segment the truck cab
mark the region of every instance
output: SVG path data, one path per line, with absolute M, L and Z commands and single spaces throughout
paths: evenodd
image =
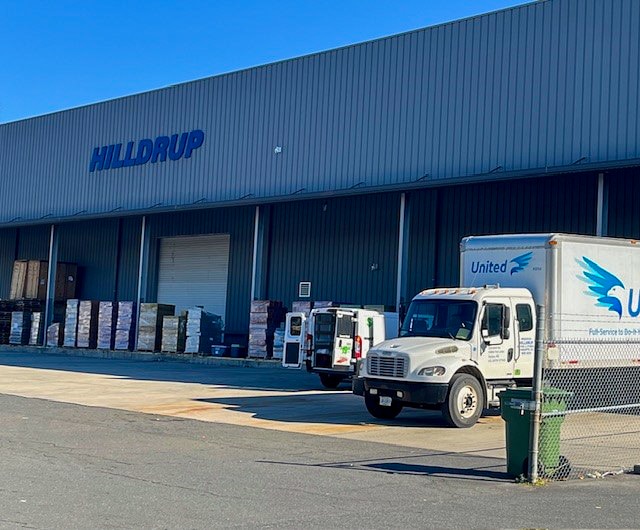
M 353 384 L 355 393 L 364 396 L 366 407 L 375 418 L 392 419 L 405 407 L 425 408 L 429 409 L 440 408 L 448 424 L 457 427 L 469 427 L 476 423 L 485 407 L 498 404 L 497 393 L 506 388 L 530 383 L 532 378 L 536 327 L 536 315 L 533 297 L 527 289 L 488 286 L 479 288 L 432 289 L 421 292 L 411 302 L 398 337 L 379 344 L 369 351 L 366 360 L 359 364 L 358 375 Z

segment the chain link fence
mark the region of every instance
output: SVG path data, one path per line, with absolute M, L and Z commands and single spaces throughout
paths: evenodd
M 565 341 L 546 344 L 547 360 L 542 370 L 541 424 L 538 442 L 538 477 L 554 480 L 574 478 L 591 479 L 625 472 L 640 464 L 640 342 L 633 341 L 600 340 L 596 341 Z

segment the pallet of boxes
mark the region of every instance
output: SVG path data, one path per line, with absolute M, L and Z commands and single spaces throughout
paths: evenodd
M 279 328 L 284 319 L 286 313 L 285 309 L 280 301 L 263 300 L 255 300 L 251 302 L 248 357 L 252 358 L 263 359 L 272 358 L 273 354 L 273 343 L 275 330 Z
M 185 352 L 195 354 L 212 355 L 212 350 L 214 346 L 220 346 L 222 342 L 222 335 L 223 325 L 222 318 L 218 315 L 205 311 L 202 307 L 189 308 L 187 312 L 186 331 L 186 341 Z
M 186 316 L 184 313 L 177 316 L 165 316 L 163 320 L 162 329 L 161 348 L 161 352 L 166 353 L 182 353 L 185 351 L 186 333 Z
M 176 306 L 168 304 L 148 303 L 140 303 L 139 323 L 136 349 L 139 351 L 153 352 L 160 351 L 162 343 L 162 333 L 163 321 L 165 317 L 174 316 Z

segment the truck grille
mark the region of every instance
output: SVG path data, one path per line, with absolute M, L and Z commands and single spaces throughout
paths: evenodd
M 403 357 L 391 357 L 381 356 L 375 353 L 370 353 L 367 357 L 367 371 L 370 375 L 384 377 L 391 377 L 402 378 L 406 377 L 408 365 L 407 360 Z

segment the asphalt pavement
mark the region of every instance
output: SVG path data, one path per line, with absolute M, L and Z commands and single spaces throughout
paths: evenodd
M 482 528 L 640 528 L 640 476 L 626 475 L 552 483 L 542 486 L 518 484 L 506 476 L 504 458 L 491 456 L 491 452 L 428 448 L 406 443 L 381 443 L 374 438 L 388 429 L 403 429 L 403 425 L 365 424 L 368 440 L 335 434 L 311 434 L 232 421 L 202 421 L 168 413 L 159 414 L 76 404 L 53 397 L 44 399 L 6 394 L 4 388 L 23 385 L 33 394 L 34 388 L 70 384 L 65 397 L 89 401 L 90 386 L 83 378 L 90 377 L 101 400 L 131 399 L 130 392 L 158 385 L 160 397 L 171 390 L 164 384 L 195 385 L 198 390 L 255 391 L 257 400 L 282 392 L 293 395 L 292 410 L 318 395 L 315 380 L 302 373 L 283 392 L 282 371 L 265 373 L 258 385 L 253 371 L 237 368 L 233 388 L 224 388 L 219 378 L 230 379 L 224 370 L 177 367 L 172 363 L 112 363 L 102 360 L 57 360 L 49 357 L 1 355 L 0 360 L 0 466 L 2 473 L 0 504 L 0 528 Z M 429 417 L 412 416 L 405 426 L 427 438 L 434 435 L 440 445 L 447 441 L 436 436 L 441 430 L 472 444 L 475 430 L 444 429 Z M 296 426 L 307 425 L 299 412 L 293 422 L 271 417 L 270 422 Z M 334 406 L 334 400 L 352 397 L 339 391 L 317 406 Z M 109 382 L 121 392 L 108 393 Z M 411 424 L 426 419 L 426 428 Z M 228 403 L 217 409 L 222 416 Z M 345 426 L 350 419 L 336 422 Z

